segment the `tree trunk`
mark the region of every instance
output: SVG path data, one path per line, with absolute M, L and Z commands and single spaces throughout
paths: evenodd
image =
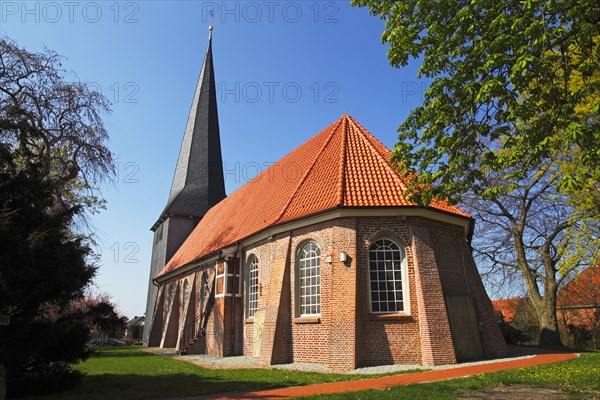
M 556 314 L 556 307 L 550 304 L 546 303 L 539 309 L 537 309 L 540 333 L 539 343 L 541 346 L 562 347 L 563 345 L 561 341 Z
M 6 395 L 6 378 L 4 366 L 0 365 L 0 400 L 4 400 Z

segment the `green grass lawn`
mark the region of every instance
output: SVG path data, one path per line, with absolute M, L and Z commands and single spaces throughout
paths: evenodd
M 71 390 L 52 395 L 32 397 L 29 399 L 50 400 L 97 400 L 104 399 L 117 400 L 158 399 L 182 397 L 236 391 L 248 391 L 330 382 L 364 379 L 366 375 L 326 374 L 270 369 L 208 369 L 186 362 L 145 352 L 136 347 L 110 347 L 98 349 L 97 354 L 78 366 L 79 370 L 85 373 L 82 384 Z
M 417 399 L 421 400 L 472 399 L 500 398 L 505 399 L 543 399 L 547 400 L 562 399 L 600 399 L 600 352 L 582 354 L 579 358 L 563 362 L 533 367 L 509 370 L 440 382 L 399 386 L 378 390 L 374 390 L 325 396 L 312 396 L 306 397 L 312 399 Z
M 161 399 L 236 391 L 247 391 L 330 382 L 364 379 L 365 375 L 350 375 L 311 373 L 271 369 L 243 369 L 229 370 L 209 369 L 168 357 L 146 353 L 135 347 L 101 348 L 97 354 L 77 367 L 86 374 L 81 385 L 72 390 L 50 395 L 31 398 L 38 400 L 90 400 L 109 399 L 114 400 Z M 403 386 L 384 389 L 327 396 L 313 396 L 310 398 L 345 399 L 481 399 L 501 398 L 506 399 L 541 398 L 545 400 L 564 399 L 600 399 L 600 352 L 585 354 L 576 359 L 554 364 L 521 369 L 517 369 L 434 383 Z M 510 390 L 515 388 L 526 391 L 515 393 L 485 393 L 491 390 Z M 537 388 L 546 388 L 559 396 L 553 397 Z

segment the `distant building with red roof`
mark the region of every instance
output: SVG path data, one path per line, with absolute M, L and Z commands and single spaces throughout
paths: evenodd
M 596 332 L 600 332 L 600 265 L 595 265 L 586 269 L 559 290 L 557 302 L 557 312 L 558 320 L 566 327 L 567 325 L 582 326 L 591 329 Z
M 492 304 L 495 312 L 500 317 L 502 317 L 498 319 L 508 323 L 512 322 L 518 305 L 522 298 L 512 298 L 508 299 L 504 299 L 492 300 Z
M 258 358 L 260 365 L 300 362 L 324 364 L 334 371 L 349 371 L 361 366 L 389 364 L 449 364 L 468 359 L 502 357 L 507 350 L 488 298 L 472 257 L 469 242 L 474 222 L 468 213 L 443 201 L 434 200 L 429 207 L 420 207 L 405 198 L 406 180 L 390 163 L 391 152 L 355 120 L 346 114 L 227 197 L 220 196 L 222 171 L 210 172 L 216 165 L 205 162 L 209 152 L 219 152 L 215 93 L 211 49 L 209 45 L 179 158 L 168 205 L 153 228 L 155 235 L 151 276 L 156 284 L 148 290 L 153 324 L 147 335 L 148 346 L 176 347 L 180 353 L 202 353 L 220 356 L 244 355 Z M 206 167 L 209 173 L 194 180 L 195 166 Z
M 597 336 L 600 332 L 600 265 L 594 265 L 584 270 L 573 279 L 559 289 L 557 297 L 557 318 L 561 326 L 561 331 L 566 332 L 569 326 L 582 327 L 592 331 Z M 492 300 L 492 304 L 494 309 L 499 320 L 509 323 L 513 322 L 516 311 L 523 298 L 511 298 L 507 299 Z

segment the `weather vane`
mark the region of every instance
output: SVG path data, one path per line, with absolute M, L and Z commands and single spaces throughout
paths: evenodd
M 210 10 L 209 9 L 208 14 L 209 14 L 211 18 L 211 22 L 209 28 L 210 31 L 214 30 L 213 29 L 213 25 L 215 10 L 214 8 Z

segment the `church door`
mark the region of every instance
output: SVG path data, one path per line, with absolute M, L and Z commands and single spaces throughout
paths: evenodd
M 265 318 L 265 310 L 257 310 L 254 315 L 253 328 L 253 357 L 260 357 L 260 351 L 262 343 L 263 331 L 264 324 Z
M 474 305 L 470 296 L 458 295 L 447 295 L 446 301 L 452 337 L 454 345 L 457 361 L 461 361 L 484 358 L 484 355 L 480 339 Z

